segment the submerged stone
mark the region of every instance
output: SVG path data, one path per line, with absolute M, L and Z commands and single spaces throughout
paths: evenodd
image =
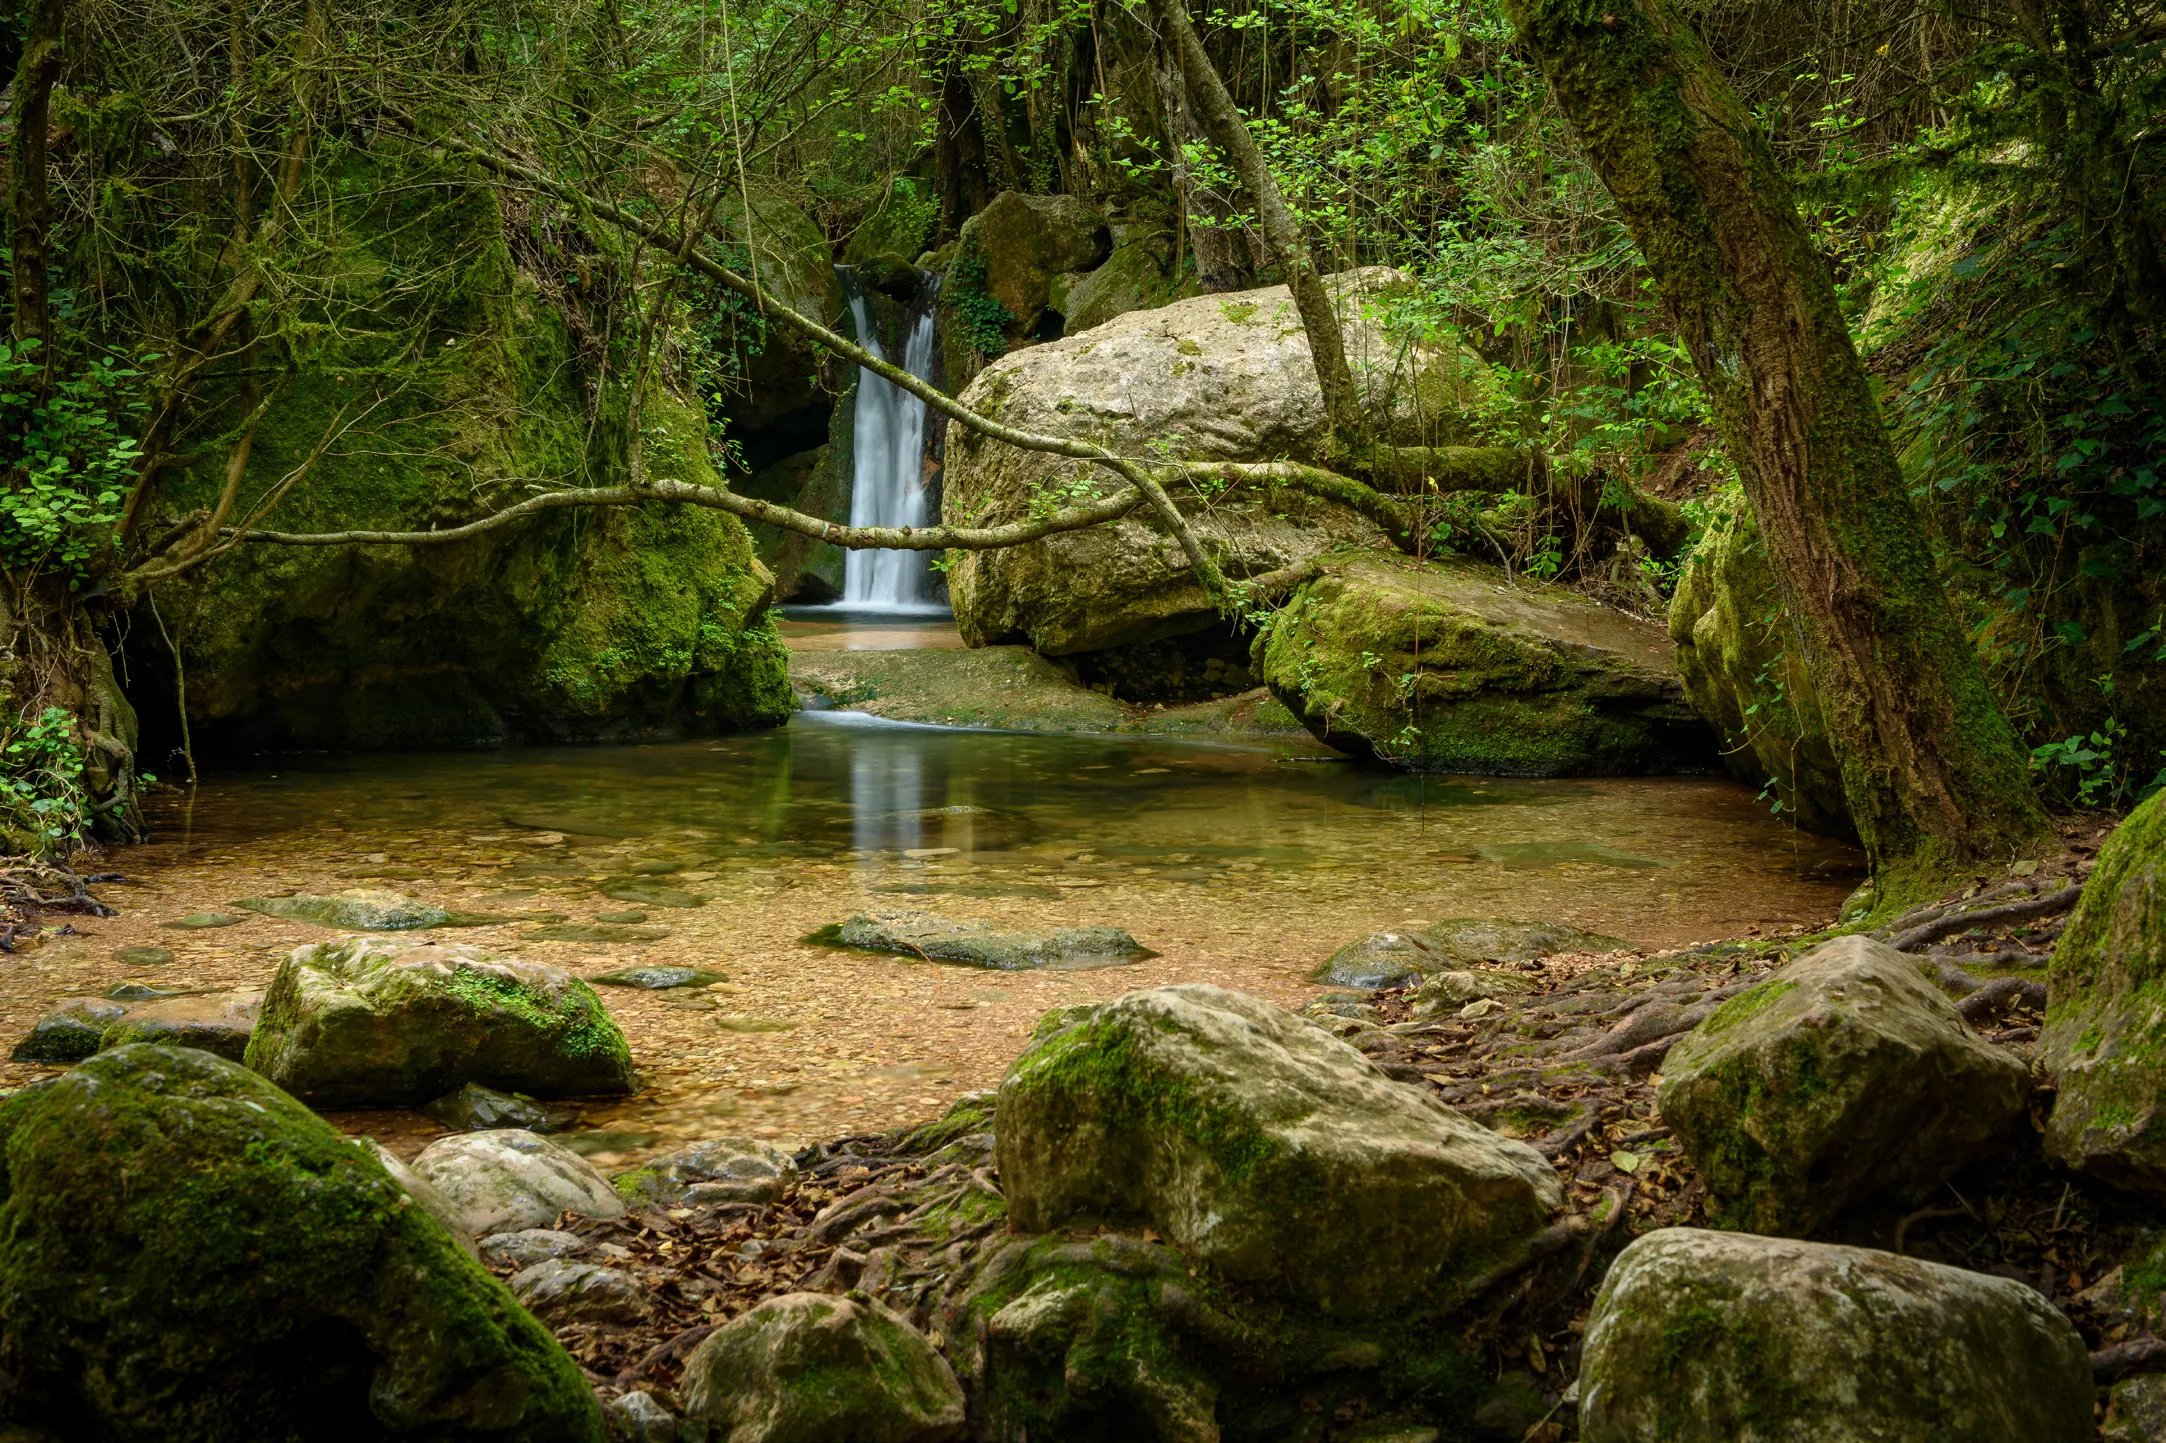
M 520 935 L 528 940 L 611 944 L 661 941 L 672 934 L 667 928 L 569 922 L 538 926 Z
M 1413 985 L 1431 973 L 1463 969 L 1480 962 L 1523 963 L 1557 953 L 1611 951 L 1628 945 L 1622 940 L 1560 924 L 1522 922 L 1508 919 L 1460 918 L 1375 934 L 1340 949 L 1311 976 L 1313 981 L 1329 985 L 1375 989 Z
M 726 1137 L 682 1148 L 619 1176 L 614 1183 L 619 1193 L 632 1203 L 658 1205 L 736 1203 L 771 1203 L 779 1200 L 795 1183 L 798 1171 L 791 1155 L 766 1142 Z
M 694 909 L 706 905 L 706 898 L 650 882 L 636 881 L 623 881 L 603 886 L 600 890 L 602 896 L 643 906 L 680 910 Z
M 726 974 L 706 969 L 688 967 L 655 965 L 624 969 L 588 978 L 591 983 L 645 990 L 666 990 L 684 987 L 704 987 L 727 980 Z
M 517 1096 L 470 1082 L 422 1107 L 422 1112 L 456 1130 L 468 1132 L 502 1129 L 522 1129 L 538 1133 L 556 1132 L 569 1124 L 576 1115 L 569 1109 L 547 1107 L 529 1098 Z
M 647 915 L 642 911 L 628 910 L 626 911 L 598 912 L 595 919 L 599 922 L 609 924 L 639 924 L 647 921 Z
M 887 848 L 951 847 L 964 852 L 1008 849 L 1027 841 L 1035 834 L 1035 823 L 1020 813 L 971 804 L 874 814 L 852 819 L 856 834 L 878 839 L 867 844 Z
M 107 999 L 123 1002 L 139 1002 L 189 994 L 197 990 L 179 986 L 168 986 L 154 983 L 126 982 L 113 985 L 103 994 Z M 163 953 L 165 949 L 145 949 Z M 164 955 L 169 962 L 170 953 Z
M 106 1029 L 126 1015 L 129 1006 L 106 998 L 78 997 L 64 999 L 37 1021 L 12 1052 L 11 1061 L 26 1063 L 67 1064 L 81 1061 L 99 1052 Z
M 531 1132 L 509 1129 L 451 1135 L 435 1141 L 413 1161 L 413 1171 L 439 1190 L 464 1218 L 468 1236 L 549 1227 L 562 1212 L 607 1219 L 624 1215 L 625 1205 L 603 1176 L 579 1156 Z
M 2030 1092 L 2029 1070 L 2013 1053 L 1984 1043 L 1911 959 L 1869 938 L 1850 936 L 1825 943 L 1717 1009 L 1666 1054 L 1659 1096 L 1660 1110 L 1719 1202 L 1714 1214 L 1727 1226 L 1806 1235 L 1854 1201 L 1882 1195 L 1911 1196 L 1927 1191 L 2001 1139 L 2022 1118 Z
M 1580 1436 L 1587 1443 L 1729 1443 L 1742 1438 L 1811 1438 L 1817 1443 L 1875 1443 L 1892 1439 L 1943 1440 L 1947 1443 L 2080 1443 L 2093 1437 L 2093 1385 L 2085 1344 L 2070 1323 L 2042 1296 L 2022 1283 L 1877 1251 L 1697 1229 L 1670 1228 L 1639 1237 L 1613 1263 L 1588 1319 L 1580 1378 Z
M 1013 1227 L 1022 1232 L 1045 1232 L 1078 1217 L 1142 1217 L 1172 1243 L 1229 1278 L 1338 1315 L 1372 1312 L 1422 1297 L 1445 1298 L 1482 1272 L 1520 1254 L 1562 1197 L 1555 1171 L 1538 1152 L 1469 1121 L 1427 1092 L 1391 1081 L 1363 1056 L 1290 1012 L 1210 985 L 1186 984 L 1132 993 L 1033 1043 L 1012 1065 L 999 1091 L 996 1147 Z
M 681 1391 L 689 1418 L 715 1425 L 731 1443 L 944 1443 L 964 1436 L 965 1397 L 949 1365 L 903 1317 L 868 1297 L 797 1293 L 771 1298 L 736 1318 L 701 1342 L 686 1364 Z
M 1004 932 L 985 921 L 952 919 L 921 911 L 899 910 L 858 914 L 841 924 L 823 928 L 807 939 L 813 943 L 916 956 L 929 960 L 957 962 L 999 970 L 1082 970 L 1121 965 L 1153 955 L 1123 929 L 1104 927 L 1058 929 L 1049 933 Z
M 451 925 L 473 925 L 476 919 L 459 920 L 453 912 L 396 892 L 364 889 L 353 889 L 329 895 L 298 893 L 291 896 L 245 899 L 232 904 L 271 917 L 330 927 L 370 931 L 416 930 Z
M 555 1340 L 388 1175 L 373 1155 L 255 1074 L 201 1050 L 140 1045 L 104 1053 L 0 1112 L 6 1133 L 7 1195 L 0 1213 L 0 1309 L 9 1357 L 11 1420 L 126 1443 L 298 1443 L 331 1435 L 600 1443 L 601 1419 L 593 1390 Z
M 546 1097 L 627 1092 L 634 1084 L 630 1054 L 621 1033 L 589 986 L 562 969 L 495 956 L 470 946 L 421 944 L 374 938 L 354 938 L 299 947 L 282 964 L 263 1003 L 262 1017 L 248 1051 L 248 1064 L 317 1107 L 411 1105 L 437 1097 L 468 1082 Z
M 2166 1022 L 2156 1001 L 2166 974 L 2166 792 L 2141 803 L 2112 833 L 2054 950 L 2046 1022 L 2040 1040 L 2040 1051 L 2060 1090 L 2045 1133 L 2048 1150 L 2070 1166 L 2114 1184 L 2166 1196 Z
M 204 1049 L 236 1062 L 242 1061 L 259 1014 L 263 993 L 251 990 L 212 994 L 171 996 L 131 1006 L 125 1015 L 109 1026 L 100 1043 L 106 1049 L 142 1042 Z
M 119 948 L 114 952 L 115 959 L 129 966 L 154 967 L 165 967 L 173 961 L 174 955 L 169 948 L 151 945 Z
M 239 924 L 251 920 L 246 914 L 236 914 L 202 911 L 162 923 L 163 927 L 175 929 L 194 930 L 220 928 Z

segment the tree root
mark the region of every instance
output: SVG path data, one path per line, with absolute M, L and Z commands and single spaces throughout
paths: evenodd
M 1988 927 L 2055 914 L 2072 908 L 2080 898 L 2084 887 L 2076 883 L 2044 895 L 1996 906 L 1973 906 L 1964 910 L 1949 910 L 1893 935 L 1889 943 L 1896 951 L 1910 951 L 1954 933 L 1976 927 Z

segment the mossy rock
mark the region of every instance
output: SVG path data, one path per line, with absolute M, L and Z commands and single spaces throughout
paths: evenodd
M 781 723 L 789 712 L 784 653 L 766 615 L 772 583 L 736 518 L 706 509 L 646 507 L 624 512 L 558 512 L 459 543 L 424 547 L 245 547 L 161 591 L 161 608 L 185 658 L 192 735 L 202 750 L 501 743 L 708 732 Z M 615 483 L 626 459 L 623 388 L 606 387 L 590 412 L 585 316 L 473 168 L 460 161 L 351 148 L 310 186 L 336 200 L 323 229 L 336 304 L 366 306 L 381 294 L 381 325 L 312 328 L 253 437 L 245 499 L 304 466 L 308 474 L 280 503 L 272 523 L 292 531 L 445 528 L 522 498 L 535 477 L 570 486 Z M 716 485 L 704 407 L 655 376 L 643 397 L 641 446 L 654 478 Z M 207 447 L 166 483 L 175 514 L 213 503 L 223 479 L 224 446 Z M 172 696 L 172 660 L 155 627 L 128 657 L 143 695 Z M 253 400 L 215 390 L 205 393 L 204 435 L 239 427 Z M 824 430 L 825 395 L 808 379 L 799 385 Z M 583 256 L 589 270 L 629 264 L 629 253 Z M 786 216 L 765 210 L 767 235 L 789 229 Z M 351 421 L 359 427 L 325 451 L 325 436 Z M 394 277 L 440 277 L 416 288 Z
M 862 913 L 817 932 L 806 939 L 817 944 L 891 953 L 998 970 L 1085 970 L 1126 965 L 1155 955 L 1124 930 L 1106 926 L 1056 929 L 1049 932 L 1007 932 L 981 920 L 947 918 L 913 909 Z
M 1855 1201 L 1922 1196 L 2006 1137 L 2023 1118 L 2031 1090 L 2028 1069 L 2015 1054 L 1978 1039 L 1947 997 L 1920 976 L 1915 961 L 1872 939 L 1852 935 L 1817 947 L 1758 985 L 1728 1000 L 1669 1051 L 1663 1067 L 1659 1108 L 1715 1197 L 1712 1214 L 1722 1226 L 1795 1236 L 1808 1235 Z
M 469 946 L 419 945 L 377 938 L 355 938 L 297 948 L 281 965 L 264 999 L 261 1017 L 247 1051 L 247 1064 L 317 1107 L 413 1106 L 469 1083 L 540 1096 L 574 1096 L 630 1092 L 635 1081 L 624 1036 L 589 986 L 561 969 L 498 957 Z
M 1813 1439 L 1817 1443 L 1875 1443 L 1890 1439 L 1932 1439 L 1939 1443 L 2082 1443 L 2094 1437 L 2092 1374 L 2083 1338 L 2045 1298 L 2022 1283 L 1877 1251 L 1673 1227 L 1637 1238 L 1612 1264 L 1588 1319 L 1580 1378 L 1579 1436 L 1587 1443 L 1732 1443 L 1732 1439 Z
M 1771 785 L 1787 817 L 1806 830 L 1851 840 L 1855 837 L 1837 763 L 1820 712 L 1820 704 L 1789 622 L 1757 525 L 1741 495 L 1714 512 L 1679 581 L 1668 614 L 1668 631 L 1676 646 L 1676 667 L 1693 708 L 1723 737 L 1722 764 L 1731 775 L 1752 786 Z
M 2166 820 L 2166 793 L 2157 794 L 2130 813 L 2102 848 L 2083 895 L 2054 949 L 2047 1015 L 2039 1049 L 2060 1090 L 2047 1128 L 2046 1145 L 2062 1162 L 2102 1179 L 2154 1195 L 2166 1195 Z
M 130 1007 L 124 1002 L 98 997 L 76 997 L 62 1000 L 34 1023 L 32 1029 L 13 1049 L 11 1061 L 49 1065 L 67 1065 L 84 1060 L 98 1053 L 107 1030 L 126 1015 Z
M 1653 774 L 1714 766 L 1713 737 L 1688 705 L 1662 630 L 1563 589 L 1507 576 L 1497 567 L 1453 557 L 1422 564 L 1407 558 L 1360 554 L 1327 563 L 1324 573 L 1298 590 L 1256 641 L 1256 669 L 1274 693 L 1318 739 L 1343 751 L 1413 770 L 1532 776 Z
M 688 1417 L 717 1426 L 730 1443 L 942 1443 L 964 1436 L 964 1394 L 948 1364 L 904 1318 L 869 1297 L 797 1293 L 769 1299 L 734 1319 L 702 1341 L 686 1363 L 682 1388 Z
M 305 1443 L 331 1436 L 600 1443 L 597 1399 L 569 1355 L 421 1208 L 410 1201 L 366 1147 L 344 1137 L 259 1076 L 200 1050 L 134 1046 L 103 1054 L 5 1107 L 7 1194 L 0 1214 L 0 1325 L 10 1362 L 9 1413 L 17 1420 L 130 1443 Z
M 1046 1232 L 1079 1217 L 1140 1218 L 1204 1265 L 1242 1285 L 1335 1316 L 1360 1316 L 1423 1298 L 1447 1303 L 1465 1282 L 1522 1251 L 1562 1196 L 1555 1172 L 1537 1152 L 1474 1124 L 1423 1091 L 1390 1081 L 1359 1053 L 1288 1011 L 1211 985 L 1189 984 L 1132 993 L 1031 1044 L 1011 1067 L 999 1091 L 996 1143 L 1003 1189 L 1017 1231 Z

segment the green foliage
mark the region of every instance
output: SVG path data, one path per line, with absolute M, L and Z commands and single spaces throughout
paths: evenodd
M 1005 353 L 1007 346 L 1006 331 L 1018 321 L 1012 310 L 985 289 L 988 276 L 988 261 L 982 250 L 972 244 L 955 257 L 948 274 L 947 291 L 956 312 L 961 318 L 966 338 L 975 349 L 987 357 L 997 357 Z
M 84 781 L 84 755 L 72 714 L 62 707 L 47 707 L 36 720 L 21 719 L 11 731 L 0 734 L 0 829 L 44 855 L 64 856 L 88 838 L 94 807 Z
M 0 341 L 0 462 L 8 473 L 8 485 L 0 493 L 0 565 L 22 574 L 49 572 L 64 577 L 71 589 L 83 586 L 109 557 L 112 526 L 142 458 L 136 431 L 148 407 L 141 372 L 102 355 L 61 370 L 46 381 L 46 359 L 34 338 L 16 346 Z M 61 318 L 72 317 L 72 306 L 54 307 Z

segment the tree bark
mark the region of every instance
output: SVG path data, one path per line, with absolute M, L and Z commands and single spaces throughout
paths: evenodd
M 2029 785 L 2026 760 L 1952 609 L 1841 311 L 1825 260 L 1815 251 L 1767 141 L 1671 0 L 1507 0 L 1507 9 L 1633 233 L 1706 387 L 1720 433 L 1753 507 L 1843 775 L 1845 796 L 1888 903 L 1949 869 L 2009 855 L 2041 834 L 2046 821 Z
M 1186 145 L 1206 138 L 1189 101 L 1180 66 L 1169 45 L 1154 46 L 1153 71 L 1176 195 L 1182 206 L 1187 237 L 1196 262 L 1200 285 L 1207 294 L 1252 289 L 1257 279 L 1247 231 L 1235 221 L 1235 209 L 1198 182 L 1187 161 Z
M 49 226 L 48 142 L 51 93 L 61 71 L 65 0 L 37 0 L 13 87 L 12 190 L 10 201 L 10 239 L 12 254 L 13 337 L 18 347 L 34 340 L 40 348 L 41 373 L 48 388 L 54 359 L 48 292 L 47 234 Z

